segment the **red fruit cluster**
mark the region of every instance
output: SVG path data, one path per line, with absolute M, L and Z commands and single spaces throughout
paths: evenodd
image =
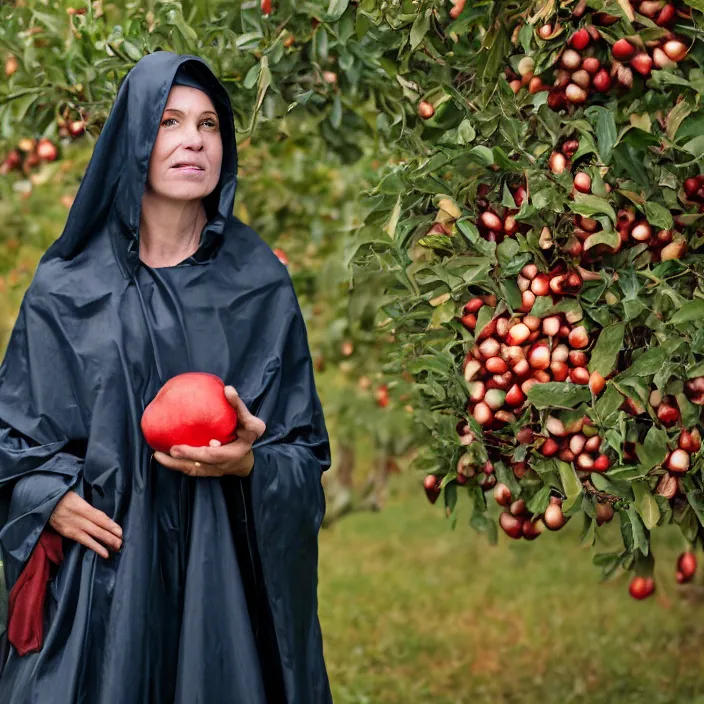
M 430 103 L 426 101 L 420 101 L 418 105 L 418 113 L 421 118 L 425 120 L 430 119 L 435 114 L 435 110 L 434 106 Z
M 697 562 L 695 554 L 689 551 L 681 554 L 677 560 L 676 575 L 677 582 L 681 584 L 691 581 L 696 572 L 697 566 Z
M 634 246 L 640 244 L 647 244 L 653 261 L 662 261 L 678 259 L 686 253 L 687 246 L 685 239 L 674 230 L 654 230 L 645 219 L 637 219 L 634 208 L 629 207 L 619 210 L 617 224 L 619 240 L 615 246 L 601 243 L 585 251 L 584 244 L 591 235 L 602 229 L 599 222 L 592 218 L 575 216 L 573 237 L 569 239 L 564 248 L 565 252 L 575 257 L 580 256 L 585 264 L 589 264 L 599 260 L 601 256 L 618 253 L 624 246 Z
M 633 0 L 632 4 L 633 8 L 636 12 L 653 21 L 660 27 L 666 27 L 672 25 L 678 16 L 686 18 L 691 16 L 691 12 L 685 8 L 677 8 L 677 3 L 666 0 Z
M 611 50 L 614 59 L 611 70 L 612 75 L 616 75 L 621 83 L 630 88 L 633 79 L 632 70 L 647 78 L 653 69 L 673 68 L 687 56 L 688 49 L 685 43 L 676 38 L 674 34 L 668 32 L 665 39 L 646 42 L 644 48 L 641 48 L 627 39 L 623 38 L 615 42 Z M 631 68 L 626 67 L 627 62 Z
M 541 534 L 544 526 L 553 531 L 558 530 L 564 526 L 567 520 L 562 511 L 560 497 L 551 497 L 550 502 L 542 515 L 533 516 L 527 510 L 525 502 L 521 499 L 513 500 L 510 488 L 504 484 L 497 484 L 494 490 L 494 498 L 499 505 L 508 509 L 501 514 L 499 521 L 500 526 L 508 536 L 514 539 L 524 538 L 528 540 L 533 540 Z
M 606 93 L 617 83 L 629 89 L 633 83 L 633 71 L 647 78 L 652 70 L 673 67 L 687 56 L 688 46 L 668 30 L 664 37 L 643 42 L 637 38 L 618 40 L 609 48 L 596 25 L 612 25 L 618 18 L 602 12 L 594 12 L 592 16 L 592 23 L 576 29 L 568 38 L 563 50 L 556 60 L 551 78 L 534 75 L 535 61 L 529 56 L 523 57 L 518 65 L 518 74 L 508 67 L 504 72 L 515 94 L 525 87 L 532 93 L 549 91 L 547 103 L 551 109 L 558 110 L 569 105 L 580 105 L 588 100 L 590 93 Z M 638 5 L 633 3 L 635 11 L 664 28 L 672 24 L 679 13 L 683 17 L 691 17 L 691 11 L 677 9 L 673 3 L 662 0 L 645 0 Z M 562 36 L 552 24 L 546 24 L 535 30 L 542 41 L 550 41 L 553 37 Z M 577 19 L 584 14 L 587 5 L 579 3 L 573 14 Z
M 489 428 L 498 428 L 515 420 L 514 412 L 518 411 L 525 405 L 527 392 L 533 385 L 553 381 L 589 384 L 590 375 L 587 369 L 588 355 L 584 350 L 589 344 L 589 336 L 584 326 L 573 326 L 560 314 L 541 319 L 528 314 L 521 317 L 500 316 L 492 319 L 477 337 L 478 344 L 467 353 L 463 365 L 464 376 L 470 387 L 470 396 L 467 408 L 479 425 Z M 474 298 L 465 305 L 462 323 L 469 329 L 476 329 L 477 314 L 486 303 L 483 298 Z M 525 308 L 528 313 L 535 300 L 535 294 L 527 289 L 524 294 Z M 549 281 L 545 279 L 547 290 L 540 295 L 550 292 Z M 528 292 L 532 297 L 525 297 Z
M 384 408 L 388 406 L 390 401 L 389 397 L 388 386 L 385 384 L 381 384 L 375 391 L 375 398 L 376 402 L 379 407 Z
M 435 475 L 426 475 L 424 482 L 424 487 L 426 495 L 430 503 L 434 504 L 437 500 L 441 492 L 441 479 Z
M 588 417 L 584 417 L 568 428 L 557 417 L 549 416 L 546 422 L 547 436 L 539 439 L 536 445 L 540 453 L 545 457 L 557 456 L 561 461 L 573 463 L 576 469 L 583 472 L 604 472 L 608 470 L 611 464 L 609 457 L 601 452 L 602 440 Z
M 494 207 L 489 204 L 485 197 L 490 187 L 483 183 L 478 190 L 476 203 L 480 213 L 476 223 L 482 236 L 488 241 L 501 242 L 504 238 L 513 236 L 518 232 L 526 233 L 530 229 L 530 225 L 518 223 L 514 218 L 527 196 L 526 188 L 522 185 L 512 189 L 513 198 L 517 208 L 515 209 Z
M 500 514 L 499 519 L 499 524 L 502 529 L 510 538 L 515 539 L 523 538 L 527 540 L 534 540 L 543 532 L 543 525 L 538 517 L 533 517 L 527 509 L 524 499 L 519 499 L 507 505 L 507 510 Z M 501 486 L 508 489 L 505 485 L 497 485 L 497 487 Z
M 58 156 L 58 149 L 49 139 L 43 138 L 38 141 L 26 138 L 20 140 L 16 149 L 12 149 L 8 155 L 0 166 L 0 174 L 4 175 L 14 170 L 22 170 L 26 175 L 33 168 L 44 162 L 53 162 Z
M 704 175 L 698 175 L 698 176 L 687 178 L 684 182 L 683 187 L 685 195 L 688 200 L 697 204 L 699 212 L 704 212 Z
M 668 452 L 663 462 L 663 467 L 668 471 L 660 478 L 655 492 L 671 501 L 679 494 L 684 494 L 681 480 L 681 476 L 690 470 L 692 456 L 701 450 L 701 437 L 699 429 L 695 428 L 691 430 L 683 429 L 680 434 L 678 441 L 678 447 L 674 450 Z
M 452 0 L 453 5 L 449 12 L 450 18 L 455 19 L 460 16 L 464 9 L 466 0 Z
M 685 394 L 690 401 L 696 405 L 704 405 L 704 376 L 700 376 L 689 380 L 685 384 Z
M 477 479 L 477 483 L 485 492 L 496 485 L 496 478 L 493 465 L 491 461 L 487 461 L 479 471 L 475 468 L 472 457 L 468 454 L 459 458 L 457 465 L 457 483 L 461 485 L 467 484 L 469 479 L 478 475 Z M 463 444 L 471 444 L 474 438 L 466 423 L 463 422 L 458 425 L 458 433 L 463 437 L 467 437 L 471 435 L 471 441 Z
M 700 376 L 688 380 L 685 384 L 685 394 L 692 403 L 699 406 L 704 405 L 704 376 Z
M 652 595 L 655 590 L 655 584 L 652 577 L 635 576 L 631 581 L 629 587 L 629 592 L 632 597 L 638 600 L 642 600 Z
M 695 428 L 691 430 L 683 429 L 679 437 L 677 449 L 668 453 L 663 464 L 670 472 L 681 474 L 685 473 L 689 470 L 691 463 L 691 456 L 697 453 L 701 447 L 701 437 L 699 429 Z

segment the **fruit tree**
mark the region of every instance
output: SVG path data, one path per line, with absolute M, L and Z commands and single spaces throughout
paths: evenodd
M 704 355 L 702 261 L 704 190 L 701 94 L 704 90 L 701 0 L 454 0 L 332 0 L 326 8 L 267 0 L 260 3 L 166 3 L 127 10 L 99 2 L 67 10 L 60 22 L 19 2 L 4 11 L 0 40 L 7 49 L 0 135 L 7 140 L 13 123 L 24 125 L 3 169 L 31 171 L 34 162 L 56 158 L 47 140 L 98 131 L 122 74 L 145 52 L 165 48 L 202 54 L 231 86 L 240 136 L 300 138 L 313 128 L 344 160 L 358 159 L 362 135 L 394 148 L 397 153 L 367 192 L 364 217 L 347 258 L 353 260 L 355 292 L 380 291 L 376 326 L 394 348 L 396 369 L 411 375 L 423 402 L 413 413 L 435 438 L 420 458 L 429 499 L 441 497 L 454 521 L 460 497 L 470 499 L 473 526 L 495 538 L 494 505 L 502 506 L 498 524 L 509 537 L 532 539 L 571 520 L 584 521 L 583 540 L 594 543 L 597 529 L 617 517 L 623 545 L 594 559 L 608 576 L 621 567 L 636 572 L 630 593 L 641 598 L 653 592 L 650 530 L 675 522 L 687 547 L 676 569 L 680 582 L 694 576 L 692 548 L 704 538 L 704 504 L 699 425 L 704 396 Z
M 495 506 L 499 505 L 498 527 L 511 538 L 532 540 L 573 520 L 583 522 L 582 540 L 594 545 L 597 529 L 616 518 L 620 525 L 621 547 L 593 558 L 607 577 L 620 568 L 635 571 L 630 594 L 640 599 L 654 592 L 650 531 L 673 522 L 682 530 L 684 552 L 675 570 L 678 582 L 690 581 L 696 569 L 695 546 L 704 542 L 704 504 L 700 426 L 704 392 L 704 226 L 703 124 L 704 58 L 702 3 L 661 0 L 547 0 L 457 3 L 423 4 L 408 23 L 398 78 L 407 92 L 405 162 L 388 169 L 371 197 L 374 207 L 359 233 L 358 262 L 387 281 L 396 296 L 385 308 L 386 328 L 398 336 L 398 350 L 425 399 L 416 416 L 433 431 L 434 441 L 422 458 L 428 500 L 441 498 L 454 521 L 460 499 L 470 500 L 472 526 L 496 539 Z

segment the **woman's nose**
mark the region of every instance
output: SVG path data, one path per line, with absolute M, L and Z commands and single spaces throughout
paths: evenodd
M 203 150 L 203 141 L 201 132 L 196 128 L 190 128 L 184 138 L 185 142 L 184 147 L 198 151 Z

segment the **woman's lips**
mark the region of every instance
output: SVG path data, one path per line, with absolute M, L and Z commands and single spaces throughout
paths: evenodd
M 181 172 L 191 174 L 204 173 L 204 169 L 195 166 L 189 165 L 173 167 L 171 167 Z

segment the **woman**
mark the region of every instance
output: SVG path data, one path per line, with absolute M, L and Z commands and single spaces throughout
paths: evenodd
M 9 588 L 16 583 L 32 554 L 39 555 L 52 531 L 61 535 L 63 558 L 47 590 L 41 648 L 21 655 L 13 644 L 0 682 L 0 704 L 58 703 L 115 704 L 314 704 L 331 701 L 317 614 L 317 537 L 325 506 L 320 473 L 330 465 L 328 436 L 314 382 L 305 325 L 286 269 L 259 236 L 233 216 L 237 163 L 231 104 L 225 90 L 201 59 L 159 51 L 142 59 L 125 78 L 98 142 L 61 237 L 45 253 L 25 297 L 0 372 L 0 487 L 8 513 L 0 537 Z M 142 412 L 168 378 L 190 370 L 214 373 L 231 386 L 226 395 L 241 417 L 238 441 L 218 447 L 172 449 L 170 454 L 152 453 L 139 429 Z

